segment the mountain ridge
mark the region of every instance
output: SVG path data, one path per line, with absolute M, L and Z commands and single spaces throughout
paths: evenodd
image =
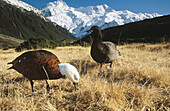
M 128 23 L 124 25 L 118 26 L 110 27 L 106 29 L 102 30 L 103 40 L 104 41 L 110 41 L 116 44 L 121 44 L 134 43 L 169 43 L 170 41 L 170 30 L 169 32 L 170 26 L 170 15 L 167 15 L 163 16 L 150 19 L 146 19 L 141 21 L 136 22 Z M 85 36 L 85 37 L 74 42 L 73 44 L 79 44 L 83 45 L 87 43 L 91 43 L 92 41 L 92 40 L 89 35 L 91 34 Z
M 123 25 L 127 23 L 134 22 L 155 17 L 162 16 L 156 13 L 152 14 L 144 13 L 140 13 L 136 14 L 132 12 L 127 10 L 121 11 L 117 11 L 111 8 L 107 5 L 106 4 L 102 5 L 92 6 L 75 8 L 73 7 L 69 7 L 64 1 L 60 0 L 53 2 L 51 2 L 43 6 L 40 10 L 49 20 L 56 23 L 62 27 L 66 28 L 71 33 L 75 36 L 80 38 L 88 34 L 86 31 L 92 26 L 95 25 L 97 25 L 102 28 L 100 29 L 105 29 L 110 27 L 115 26 Z

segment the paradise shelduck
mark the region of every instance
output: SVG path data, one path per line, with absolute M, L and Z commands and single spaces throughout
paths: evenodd
M 116 45 L 111 42 L 107 41 L 103 41 L 101 29 L 97 26 L 92 26 L 90 30 L 86 31 L 89 32 L 91 32 L 91 34 L 90 34 L 93 40 L 93 42 L 91 46 L 91 57 L 97 62 L 101 64 L 100 67 L 100 75 L 102 72 L 102 64 L 105 63 L 110 63 L 110 69 L 112 65 L 112 63 L 113 61 L 117 59 L 117 58 L 120 54 L 120 53 L 116 47 Z
M 68 77 L 68 79 L 72 81 L 76 89 L 78 89 L 78 84 L 80 76 L 76 68 L 70 64 L 68 63 L 60 63 L 59 59 L 52 53 L 48 51 L 44 50 L 39 50 L 35 51 L 29 51 L 24 53 L 11 62 L 7 63 L 14 65 L 8 69 L 14 69 L 20 73 L 28 79 L 29 79 L 31 84 L 32 92 L 34 92 L 33 85 L 33 80 L 46 80 L 47 87 L 46 85 L 46 88 L 48 92 L 49 90 L 49 85 L 47 81 L 48 80 L 58 79 Z

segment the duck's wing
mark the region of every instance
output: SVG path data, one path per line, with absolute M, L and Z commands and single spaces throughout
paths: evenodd
M 116 45 L 114 43 L 107 41 L 106 41 L 102 43 L 106 46 L 107 50 L 110 50 L 108 52 L 115 50 L 115 51 L 119 49 L 116 48 Z
M 117 49 L 116 45 L 111 42 L 103 42 L 103 44 L 105 44 L 108 50 L 107 59 L 107 61 L 114 61 L 120 54 L 119 50 Z

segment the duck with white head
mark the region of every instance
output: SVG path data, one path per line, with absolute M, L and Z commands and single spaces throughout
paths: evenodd
M 76 89 L 79 89 L 78 85 L 79 79 L 80 78 L 79 73 L 76 68 L 72 65 L 68 63 L 60 63 L 62 64 L 58 64 L 59 68 L 59 72 L 63 75 L 64 75 L 71 81 L 72 81 Z
M 34 92 L 33 85 L 33 80 L 45 80 L 47 85 L 46 88 L 48 92 L 50 90 L 49 85 L 47 80 L 51 80 L 63 78 L 67 77 L 74 85 L 76 89 L 79 89 L 78 84 L 80 77 L 79 73 L 76 68 L 72 65 L 68 63 L 60 63 L 59 59 L 52 53 L 48 51 L 44 50 L 39 50 L 35 51 L 29 51 L 22 54 L 14 60 L 13 61 L 8 63 L 13 65 L 8 69 L 13 69 L 20 73 L 29 80 L 30 80 L 32 91 L 33 92 Z

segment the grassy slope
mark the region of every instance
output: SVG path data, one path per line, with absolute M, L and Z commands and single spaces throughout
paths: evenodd
M 35 94 L 31 94 L 31 89 L 29 81 L 20 74 L 13 70 L 5 70 L 9 67 L 11 67 L 6 64 L 11 61 L 18 56 L 24 52 L 16 53 L 12 49 L 6 51 L 0 50 L 0 94 L 0 102 L 1 110 L 52 110 L 50 111 L 59 110 L 95 110 L 93 109 L 115 111 L 119 110 L 132 111 L 143 111 L 148 110 L 157 111 L 158 109 L 163 110 L 170 110 L 170 98 L 169 94 L 170 88 L 170 63 L 168 62 L 170 58 L 170 44 L 159 44 L 155 45 L 143 44 L 135 44 L 131 45 L 118 46 L 118 47 L 122 55 L 117 61 L 115 61 L 111 70 L 109 69 L 109 65 L 104 65 L 104 75 L 100 77 L 97 76 L 99 71 L 99 64 L 95 63 L 90 56 L 90 47 L 58 47 L 54 50 L 49 50 L 57 55 L 61 62 L 68 62 L 76 66 L 76 67 L 81 74 L 81 78 L 79 83 L 80 87 L 80 90 L 74 91 L 73 85 L 68 79 L 64 79 L 48 81 L 52 88 L 48 94 L 45 89 L 46 86 L 45 81 L 35 81 Z
M 2 34 L 0 34 L 0 48 L 3 47 L 1 48 L 11 47 L 16 45 L 20 45 L 19 44 L 24 42 L 24 40 L 19 39 L 9 36 Z

